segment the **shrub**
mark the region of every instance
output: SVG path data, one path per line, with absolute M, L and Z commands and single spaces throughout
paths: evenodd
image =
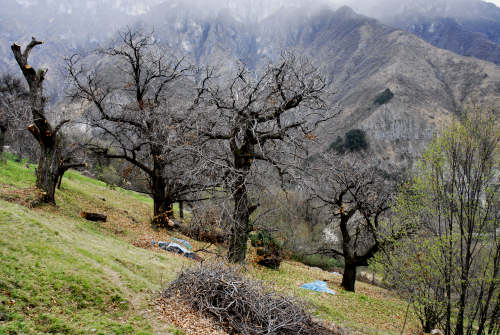
M 368 147 L 368 143 L 366 139 L 366 134 L 363 130 L 359 129 L 350 129 L 345 135 L 345 142 L 344 144 L 345 150 L 350 151 L 355 151 L 366 150 Z
M 181 226 L 181 230 L 183 234 L 196 240 L 199 241 L 211 243 L 224 243 L 226 240 L 229 233 L 229 229 L 221 212 L 218 207 L 212 206 L 214 207 L 201 207 L 193 208 L 191 220 Z
M 309 266 L 316 267 L 320 268 L 326 271 L 331 271 L 338 270 L 343 267 L 343 263 L 339 260 L 326 256 L 318 254 L 311 255 L 307 255 L 295 254 L 293 258 L 297 261 Z
M 343 155 L 346 151 L 359 151 L 368 149 L 369 145 L 366 137 L 366 133 L 361 129 L 350 129 L 345 135 L 343 140 L 340 136 L 337 136 L 336 140 L 330 144 L 328 150 L 334 150 Z
M 388 88 L 381 93 L 375 98 L 374 103 L 376 105 L 381 105 L 385 104 L 391 100 L 394 96 L 394 93 Z
M 281 335 L 314 335 L 341 334 L 340 331 L 331 330 L 313 321 L 311 315 L 297 302 L 288 297 L 279 295 L 264 287 L 262 283 L 248 279 L 239 274 L 235 268 L 230 268 L 218 263 L 208 263 L 181 272 L 163 293 L 164 297 L 178 296 L 189 303 L 194 308 L 220 321 L 230 334 L 238 333 L 250 335 L 272 334 Z
M 257 248 L 257 264 L 265 266 L 274 269 L 278 269 L 282 260 L 282 247 L 280 243 L 272 236 L 272 234 L 266 231 L 257 231 L 250 234 L 251 243 L 253 247 Z
M 119 175 L 114 167 L 109 165 L 110 166 L 98 166 L 96 167 L 97 173 L 97 179 L 101 181 L 102 181 L 108 185 L 112 185 L 115 186 L 120 184 L 121 179 Z

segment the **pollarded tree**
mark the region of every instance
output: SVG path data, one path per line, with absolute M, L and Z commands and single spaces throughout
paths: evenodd
M 185 121 L 188 109 L 193 100 L 195 89 L 187 77 L 191 72 L 191 67 L 156 44 L 153 36 L 130 30 L 119 33 L 119 37 L 112 48 L 97 50 L 101 64 L 89 69 L 76 54 L 67 60 L 68 76 L 72 84 L 71 95 L 75 100 L 86 103 L 85 117 L 96 138 L 90 145 L 91 149 L 107 158 L 125 160 L 141 170 L 148 177 L 150 193 L 154 201 L 154 217 L 153 222 L 154 226 L 168 227 L 169 217 L 173 217 L 173 203 L 190 199 L 192 193 L 207 186 L 202 182 L 204 175 L 198 172 L 198 162 L 191 149 L 197 139 L 192 132 Z
M 333 230 L 339 234 L 339 242 L 322 248 L 317 252 L 336 257 L 342 257 L 345 264 L 342 285 L 347 291 L 354 291 L 357 268 L 361 266 L 368 266 L 368 261 L 374 257 L 377 252 L 394 240 L 406 235 L 408 227 L 400 227 L 386 235 L 380 234 L 381 221 L 390 209 L 393 196 L 397 189 L 397 178 L 388 174 L 379 168 L 373 160 L 366 158 L 364 159 L 354 154 L 346 155 L 323 154 L 310 165 L 309 170 L 310 177 L 303 179 L 314 198 L 318 199 L 329 211 Z
M 276 168 L 281 175 L 285 174 L 288 164 L 298 164 L 305 140 L 315 137 L 311 134 L 319 123 L 333 115 L 324 99 L 325 95 L 326 81 L 315 66 L 306 57 L 298 57 L 290 53 L 283 53 L 279 61 L 256 73 L 241 65 L 232 78 L 227 81 L 205 77 L 199 90 L 200 104 L 201 108 L 196 119 L 196 126 L 201 135 L 206 139 L 206 149 L 204 155 L 217 169 L 225 171 L 225 184 L 232 200 L 231 230 L 229 240 L 229 259 L 233 262 L 241 262 L 245 260 L 248 236 L 251 230 L 250 217 L 259 204 L 250 200 L 249 187 L 256 180 L 258 167 L 268 169 Z
M 43 84 L 48 70 L 40 69 L 37 71 L 28 63 L 28 59 L 32 50 L 36 46 L 44 43 L 33 38 L 22 53 L 20 44 L 14 43 L 11 47 L 12 51 L 17 62 L 29 86 L 29 103 L 31 110 L 33 124 L 28 125 L 28 129 L 40 145 L 40 156 L 37 169 L 37 176 L 36 185 L 42 192 L 42 202 L 55 204 L 55 191 L 61 169 L 68 161 L 64 159 L 61 130 L 63 126 L 69 122 L 69 120 L 61 120 L 55 127 L 50 124 L 45 114 L 45 106 L 47 100 L 43 93 Z

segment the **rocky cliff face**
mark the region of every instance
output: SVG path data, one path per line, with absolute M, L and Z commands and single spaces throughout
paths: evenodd
M 498 104 L 500 75 L 499 68 L 493 64 L 459 56 L 447 51 L 433 47 L 416 36 L 381 25 L 373 20 L 358 16 L 346 8 L 330 13 L 324 11 L 318 16 L 313 17 L 301 27 L 297 28 L 301 33 L 297 44 L 310 52 L 320 63 L 324 64 L 326 72 L 332 77 L 332 86 L 337 93 L 334 98 L 344 109 L 340 120 L 335 121 L 325 130 L 325 134 L 342 133 L 353 128 L 360 128 L 366 131 L 372 144 L 372 149 L 380 155 L 398 162 L 404 163 L 416 156 L 439 128 L 469 104 L 476 100 L 489 105 Z M 388 87 L 394 95 L 392 99 L 381 105 L 375 103 L 375 99 Z
M 372 150 L 382 157 L 403 164 L 411 162 L 429 141 L 437 130 L 469 104 L 477 101 L 490 105 L 499 103 L 500 68 L 490 63 L 459 56 L 451 52 L 436 48 L 413 35 L 381 24 L 375 20 L 357 14 L 347 6 L 334 11 L 327 8 L 283 8 L 255 26 L 238 21 L 225 11 L 214 17 L 180 19 L 175 14 L 163 20 L 176 22 L 165 26 L 161 36 L 172 36 L 168 43 L 182 49 L 193 56 L 195 61 L 200 64 L 213 63 L 227 69 L 228 60 L 241 60 L 256 69 L 279 57 L 281 49 L 294 49 L 307 54 L 321 65 L 335 93 L 332 97 L 332 103 L 342 106 L 343 111 L 339 118 L 326 125 L 322 131 L 322 149 L 326 148 L 338 136 L 353 128 L 360 128 L 365 130 L 371 143 Z M 395 95 L 391 100 L 381 105 L 375 103 L 375 99 L 387 88 Z M 151 24 L 162 21 L 161 14 Z

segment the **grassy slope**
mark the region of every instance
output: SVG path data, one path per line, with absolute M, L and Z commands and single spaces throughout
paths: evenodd
M 105 197 L 109 216 L 117 215 L 116 211 L 126 208 L 139 215 L 148 211 L 150 206 L 147 198 L 124 191 L 110 191 L 103 184 L 70 171 L 64 182 L 62 191 L 57 195 L 58 207 L 47 206 L 31 210 L 25 207 L 0 200 L 0 311 L 7 312 L 11 320 L 0 324 L 0 334 L 31 334 L 40 333 L 85 334 L 137 334 L 168 333 L 168 325 L 156 324 L 154 313 L 142 313 L 150 309 L 148 304 L 153 296 L 152 290 L 158 290 L 162 281 L 174 278 L 173 270 L 185 262 L 182 258 L 154 253 L 136 247 L 106 232 L 97 224 L 82 220 L 79 216 L 81 209 L 92 210 L 101 197 Z M 16 199 L 15 189 L 32 186 L 34 182 L 33 167 L 29 170 L 9 161 L 7 166 L 0 166 L 0 183 L 3 187 L 3 196 Z
M 50 333 L 73 334 L 168 334 L 171 326 L 160 323 L 150 305 L 157 290 L 173 278 L 180 267 L 191 264 L 189 260 L 179 256 L 135 247 L 128 242 L 147 236 L 157 237 L 146 224 L 151 213 L 151 200 L 145 196 L 124 190 L 110 190 L 102 183 L 71 171 L 65 177 L 62 190 L 57 192 L 58 207 L 46 206 L 30 209 L 12 202 L 30 201 L 34 180 L 34 167 L 26 168 L 19 164 L 9 161 L 0 166 L 0 312 L 10 317 L 9 321 L 0 321 L 0 334 L 39 334 Z M 399 334 L 403 319 L 406 305 L 384 290 L 359 283 L 357 293 L 344 292 L 339 288 L 340 278 L 317 269 L 308 268 L 297 263 L 285 262 L 279 271 L 272 271 L 257 267 L 246 267 L 251 276 L 268 281 L 279 290 L 298 296 L 310 302 L 316 315 L 365 334 Z M 300 284 L 317 279 L 327 280 L 339 293 L 336 297 L 299 289 Z M 105 212 L 110 221 L 103 225 L 85 221 L 78 216 L 82 210 Z M 143 224 L 135 224 L 124 218 L 131 218 Z M 410 327 L 415 328 L 415 320 L 410 319 Z

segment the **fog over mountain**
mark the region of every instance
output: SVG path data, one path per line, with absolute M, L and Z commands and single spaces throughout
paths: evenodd
M 500 9 L 495 4 L 478 0 L 426 0 L 406 1 L 384 0 L 346 0 L 345 4 L 348 4 L 358 12 L 378 19 L 384 23 L 415 34 L 438 47 L 450 50 L 458 54 L 475 57 L 500 64 Z
M 52 103 L 64 98 L 64 78 L 59 75 L 63 58 L 77 52 L 86 56 L 96 47 L 109 45 L 117 30 L 126 26 L 140 27 L 145 31 L 153 31 L 157 42 L 186 56 L 189 61 L 197 65 L 211 64 L 228 73 L 235 62 L 242 61 L 252 68 L 257 69 L 276 59 L 283 49 L 292 49 L 310 56 L 323 70 L 335 95 L 330 99 L 343 107 L 343 115 L 324 126 L 321 149 L 326 149 L 335 139 L 351 129 L 359 128 L 366 131 L 372 150 L 378 155 L 395 162 L 406 162 L 415 158 L 437 130 L 473 99 L 491 105 L 500 103 L 500 68 L 495 64 L 470 57 L 463 57 L 443 49 L 442 41 L 456 41 L 456 50 L 470 41 L 472 47 L 463 50 L 483 50 L 485 57 L 495 57 L 498 36 L 497 6 L 480 1 L 446 0 L 417 0 L 404 2 L 392 0 L 361 1 L 347 0 L 356 10 L 343 6 L 340 2 L 289 0 L 268 1 L 264 0 L 184 0 L 88 0 L 1 0 L 3 10 L 0 14 L 0 71 L 17 71 L 9 46 L 16 41 L 25 45 L 33 35 L 47 42 L 32 55 L 33 66 L 50 68 L 46 85 Z M 459 32 L 450 28 L 447 35 L 427 21 L 444 18 L 459 26 Z M 376 104 L 375 99 L 388 88 L 395 96 L 384 104 Z M 436 48 L 414 35 L 396 28 L 418 33 L 419 26 L 427 39 L 442 48 Z M 86 61 L 99 65 L 102 60 L 90 55 Z
M 205 16 L 215 16 L 223 10 L 240 22 L 249 22 L 258 23 L 272 15 L 281 8 L 310 8 L 324 7 L 337 9 L 345 5 L 349 6 L 359 13 L 377 19 L 386 24 L 415 34 L 436 46 L 467 56 L 472 56 L 500 64 L 500 9 L 492 3 L 479 0 L 306 0 L 247 0 L 125 0 L 1 0 L 3 12 L 0 16 L 0 25 L 5 31 L 14 30 L 22 34 L 23 26 L 29 23 L 32 31 L 47 32 L 51 34 L 59 32 L 59 37 L 70 42 L 72 47 L 79 47 L 82 40 L 96 43 L 109 37 L 118 27 L 135 22 L 139 19 L 155 12 L 160 5 L 163 11 L 181 7 L 187 8 Z

